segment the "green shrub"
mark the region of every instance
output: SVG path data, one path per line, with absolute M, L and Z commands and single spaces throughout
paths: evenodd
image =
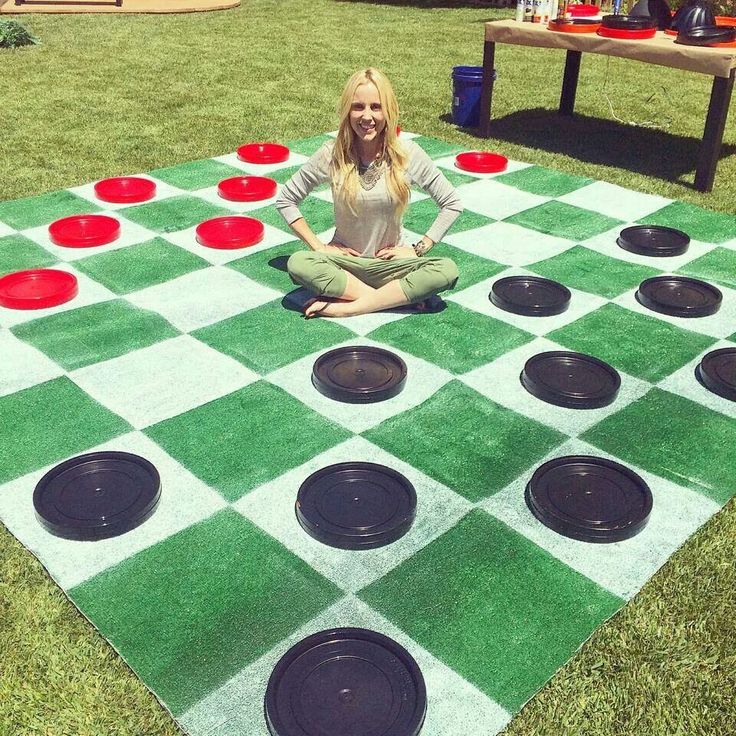
M 38 43 L 38 39 L 28 32 L 19 22 L 11 20 L 0 20 L 0 48 L 13 48 Z

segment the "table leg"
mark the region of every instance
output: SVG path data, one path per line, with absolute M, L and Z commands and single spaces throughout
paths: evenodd
M 567 53 L 559 109 L 560 115 L 572 116 L 573 114 L 578 80 L 581 61 L 582 51 L 568 50 Z
M 722 139 L 729 108 L 736 70 L 732 70 L 729 77 L 714 77 L 710 99 L 695 177 L 695 188 L 700 191 L 707 192 L 712 190 L 722 143 Z
M 495 42 L 491 41 L 485 41 L 484 45 L 483 68 L 483 74 L 480 103 L 479 135 L 486 138 L 490 136 L 490 129 L 491 107 L 494 79 L 495 79 L 494 68 Z

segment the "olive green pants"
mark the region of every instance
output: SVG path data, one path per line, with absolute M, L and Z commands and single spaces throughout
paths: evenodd
M 458 268 L 450 258 L 415 257 L 386 260 L 377 258 L 342 255 L 305 250 L 296 252 L 288 259 L 287 270 L 293 282 L 320 296 L 340 297 L 346 292 L 348 271 L 361 281 L 374 288 L 378 288 L 397 279 L 410 304 L 419 302 L 441 291 L 454 287 L 458 278 Z

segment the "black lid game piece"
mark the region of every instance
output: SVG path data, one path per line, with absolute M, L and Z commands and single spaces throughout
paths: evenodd
M 490 301 L 497 307 L 509 312 L 526 316 L 550 316 L 560 314 L 568 308 L 572 294 L 564 285 L 549 279 L 533 276 L 513 276 L 499 279 L 492 286 L 489 296 Z
M 70 459 L 54 467 L 41 478 L 34 491 L 33 501 L 37 519 L 50 533 L 67 539 L 89 541 L 104 539 L 124 534 L 146 521 L 155 511 L 159 501 L 161 488 L 159 474 L 154 465 L 144 458 L 130 453 L 109 451 L 85 454 Z
M 363 628 L 336 628 L 311 635 L 292 647 L 277 663 L 268 682 L 264 704 L 266 722 L 271 736 L 418 736 L 425 718 L 427 703 L 425 682 L 416 661 L 402 646 L 385 635 Z
M 564 351 L 548 351 L 532 356 L 526 363 L 520 376 L 521 382 L 525 389 L 538 398 L 554 405 L 577 409 L 591 409 L 603 407 L 611 403 L 616 399 L 621 382 L 618 372 L 608 364 L 594 357 L 580 353 Z
M 407 375 L 407 366 L 400 356 L 382 348 L 361 346 L 348 346 L 329 351 L 318 358 L 313 366 L 312 381 L 315 388 L 324 395 L 335 400 L 350 403 L 371 403 L 391 399 L 403 390 Z
M 690 237 L 683 231 L 664 226 L 650 225 L 641 225 L 625 228 L 621 231 L 616 243 L 623 249 L 637 254 L 654 257 L 668 257 L 680 255 L 686 252 L 690 243 Z
M 369 462 L 343 462 L 326 467 L 310 475 L 301 485 L 296 499 L 296 515 L 301 526 L 310 536 L 327 545 L 343 549 L 356 550 L 371 549 L 389 544 L 404 535 L 410 528 L 415 518 L 417 501 L 414 487 L 406 477 L 389 467 Z
M 649 17 L 642 16 L 624 15 L 612 14 L 614 15 L 606 15 L 601 18 L 602 27 L 624 30 L 642 30 L 655 28 L 657 24 L 656 20 Z
M 719 349 L 707 353 L 696 368 L 695 373 L 697 380 L 707 389 L 721 397 L 736 402 L 736 347 Z
M 691 318 L 708 316 L 718 312 L 722 302 L 722 294 L 719 289 L 704 281 L 693 278 L 681 276 L 660 276 L 644 280 L 640 285 L 635 295 L 636 300 L 645 307 L 653 311 L 673 316 Z
M 551 460 L 537 468 L 526 487 L 525 498 L 529 509 L 540 522 L 562 535 L 581 541 L 603 543 L 617 542 L 633 537 L 646 526 L 652 509 L 653 500 L 650 488 L 640 476 L 625 466 L 607 459 L 591 456 L 565 456 Z

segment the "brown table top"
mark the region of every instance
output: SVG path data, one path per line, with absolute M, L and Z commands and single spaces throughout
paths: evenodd
M 736 68 L 736 48 L 711 48 L 674 44 L 674 37 L 659 30 L 654 38 L 642 40 L 626 40 L 605 38 L 593 33 L 578 34 L 550 31 L 545 25 L 519 22 L 514 20 L 489 21 L 485 25 L 485 40 L 501 43 L 587 52 L 619 57 L 722 77 L 729 77 L 732 69 Z

